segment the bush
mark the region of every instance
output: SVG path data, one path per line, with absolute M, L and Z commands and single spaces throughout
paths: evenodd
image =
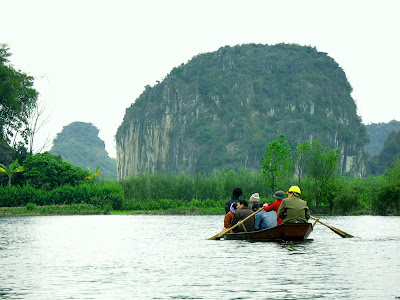
M 25 171 L 23 175 L 26 181 L 31 185 L 37 188 L 41 188 L 52 189 L 59 186 L 67 185 L 76 186 L 84 182 L 85 178 L 88 174 L 88 172 L 67 162 L 62 160 L 61 156 L 55 156 L 47 153 L 40 153 L 27 157 L 23 164 Z
M 224 210 L 224 200 L 216 201 L 209 199 L 203 200 L 193 199 L 190 201 L 179 200 L 167 199 L 159 199 L 161 200 L 142 201 L 138 201 L 132 200 L 124 203 L 123 210 L 141 210 L 154 211 L 162 210 L 160 211 L 177 210 L 184 210 L 207 209 L 207 210 L 214 209 L 220 209 L 221 214 Z
M 400 158 L 392 164 L 392 167 L 386 170 L 382 179 L 382 183 L 377 190 L 376 197 L 373 199 L 372 204 L 373 211 L 376 213 L 385 215 L 390 214 L 400 215 Z
M 20 187 L 16 186 L 8 187 L 10 186 L 2 187 L 0 185 L 0 207 L 13 207 L 26 206 L 30 202 L 31 202 L 37 205 L 43 205 L 46 203 L 47 197 L 46 193 L 44 191 L 35 189 L 33 186 L 25 185 Z
M 29 203 L 36 205 L 67 205 L 85 203 L 96 205 L 98 207 L 109 210 L 113 209 L 117 210 L 122 208 L 124 205 L 124 190 L 115 182 L 106 182 L 101 184 L 84 184 L 74 187 L 70 185 L 65 185 L 54 189 L 50 191 L 40 189 L 36 189 L 32 186 L 28 185 L 18 187 L 16 186 L 8 187 L 10 186 L 2 187 L 0 185 L 0 207 L 12 207 L 25 206 Z
M 28 203 L 26 206 L 26 210 L 29 211 L 34 211 L 37 207 L 37 205 L 33 203 Z

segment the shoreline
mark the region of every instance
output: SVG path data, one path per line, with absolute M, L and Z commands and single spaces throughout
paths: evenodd
M 220 211 L 213 209 L 179 209 L 157 210 L 128 210 L 124 211 L 118 210 L 107 210 L 99 208 L 93 205 L 83 204 L 77 204 L 73 205 L 60 205 L 15 207 L 0 207 L 0 217 L 17 216 L 43 216 L 66 215 L 219 215 L 224 216 L 223 209 Z
M 164 210 L 160 209 L 156 210 L 111 210 L 98 207 L 94 205 L 84 204 L 72 204 L 70 205 L 30 206 L 20 207 L 0 207 L 0 217 L 19 216 L 44 216 L 67 215 L 216 215 L 225 216 L 224 209 L 212 208 L 170 209 Z M 311 210 L 313 215 L 324 216 L 351 216 L 376 215 L 367 211 L 360 211 L 343 214 L 328 214 L 322 211 Z

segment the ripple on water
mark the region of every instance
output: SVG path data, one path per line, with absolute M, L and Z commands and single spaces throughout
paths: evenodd
M 399 238 L 400 218 L 364 217 L 327 217 L 324 221 L 355 236 L 351 239 L 344 239 L 323 226 L 316 226 L 310 236 L 310 240 L 302 242 L 283 242 L 211 241 L 206 239 L 221 230 L 222 216 L 71 216 L 66 217 L 0 218 L 0 298 L 11 299 L 242 299 L 392 299 L 400 295 L 397 280 L 400 276 Z

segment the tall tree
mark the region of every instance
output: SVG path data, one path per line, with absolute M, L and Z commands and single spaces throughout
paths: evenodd
M 292 177 L 293 171 L 293 160 L 291 154 L 291 150 L 289 144 L 285 139 L 285 135 L 281 134 L 276 140 L 269 143 L 263 157 L 262 170 L 265 176 L 267 185 L 271 189 L 267 192 L 273 193 L 278 182 L 283 182 L 287 179 Z
M 295 150 L 293 155 L 295 164 L 295 175 L 297 175 L 298 181 L 297 185 L 301 186 L 301 178 L 304 176 L 305 166 L 307 162 L 307 158 L 309 157 L 310 151 L 310 146 L 308 141 L 307 143 L 303 143 L 298 145 Z
M 8 59 L 11 55 L 6 44 L 0 44 L 0 139 L 3 139 L 9 143 L 13 141 L 17 133 L 20 134 L 26 144 L 28 143 L 29 131 L 28 123 L 30 115 L 37 102 L 38 92 L 33 88 L 34 78 L 16 69 L 10 64 Z
M 339 155 L 338 150 L 329 149 L 326 145 L 321 143 L 318 139 L 312 142 L 308 141 L 299 146 L 298 149 L 301 148 L 303 152 L 305 160 L 303 164 L 303 174 L 312 180 L 312 189 L 315 199 L 317 208 L 319 207 L 322 201 L 324 192 L 328 189 L 328 185 L 331 184 L 338 172 L 338 161 Z M 328 199 L 329 204 L 332 208 L 333 204 L 332 199 Z

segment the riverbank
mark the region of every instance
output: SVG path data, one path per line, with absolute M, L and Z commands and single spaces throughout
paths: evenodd
M 35 216 L 58 215 L 224 215 L 224 209 L 206 208 L 177 209 L 155 210 L 123 210 L 125 211 L 117 210 L 113 211 L 102 209 L 96 206 L 87 204 L 61 205 L 42 206 L 28 205 L 24 207 L 0 207 L 0 216 Z
M 93 215 L 110 214 L 110 212 L 100 208 L 94 205 L 84 204 L 59 205 L 41 206 L 37 206 L 33 204 L 29 204 L 24 207 L 0 207 L 0 216 L 35 216 L 58 215 Z
M 0 217 L 5 216 L 36 216 L 59 215 L 219 215 L 224 216 L 224 208 L 194 208 L 186 209 L 182 208 L 172 209 L 137 210 L 111 210 L 99 208 L 98 206 L 87 204 L 56 205 L 46 206 L 37 206 L 33 204 L 29 204 L 24 207 L 0 207 Z M 375 215 L 369 211 L 356 211 L 345 214 L 333 214 L 324 209 L 317 210 L 312 208 L 311 212 L 314 216 L 331 215 L 346 215 L 350 216 Z

